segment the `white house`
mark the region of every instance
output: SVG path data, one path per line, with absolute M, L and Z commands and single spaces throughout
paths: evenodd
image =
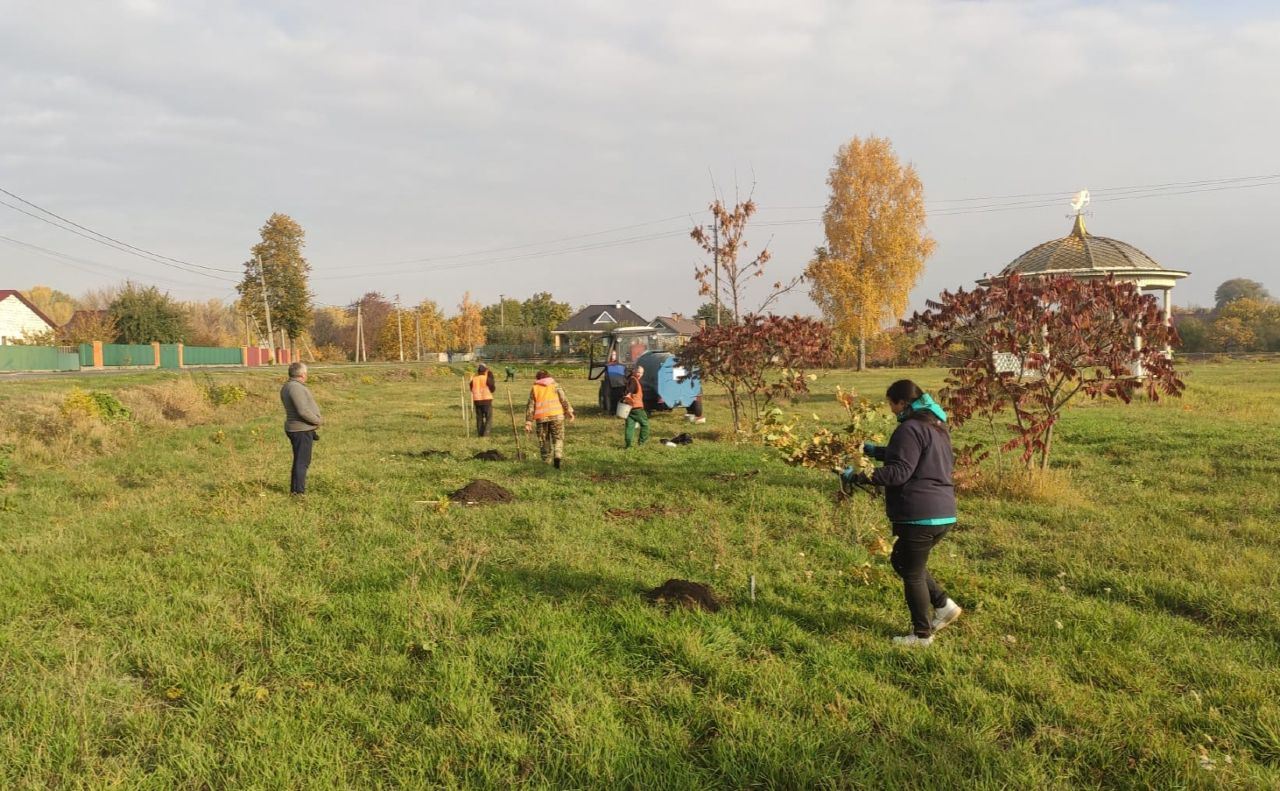
M 56 324 L 20 293 L 15 290 L 0 290 L 0 345 L 11 344 L 28 336 L 56 329 Z

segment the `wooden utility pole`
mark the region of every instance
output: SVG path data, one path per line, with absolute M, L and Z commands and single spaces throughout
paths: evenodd
M 422 360 L 421 331 L 421 315 L 419 311 L 415 311 L 415 337 L 416 359 L 420 363 Z
M 399 343 L 399 358 L 402 363 L 404 360 L 404 354 L 403 333 L 400 304 L 400 295 L 397 293 L 396 298 L 397 326 L 397 331 Z
M 271 317 L 263 267 L 261 255 L 256 255 L 259 272 L 260 282 L 262 289 L 262 296 L 267 327 L 267 336 L 271 345 L 274 346 L 274 340 L 271 322 Z M 276 360 L 274 350 L 269 351 L 269 359 L 273 364 Z
M 355 354 L 356 362 L 367 361 L 367 356 L 365 352 L 364 335 L 362 317 L 362 306 L 357 302 L 356 344 Z

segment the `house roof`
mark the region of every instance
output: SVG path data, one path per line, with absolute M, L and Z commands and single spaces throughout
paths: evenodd
M 557 326 L 553 332 L 559 333 L 582 332 L 602 332 L 614 326 L 647 326 L 649 322 L 625 305 L 620 306 L 615 303 L 589 305 Z
M 50 329 L 57 329 L 58 325 L 46 315 L 20 292 L 16 290 L 6 289 L 0 289 L 0 302 L 9 297 L 15 297 L 35 314 L 39 318 L 48 325 Z
M 1141 250 L 1123 241 L 1089 234 L 1085 227 L 1083 216 L 1077 215 L 1070 233 L 1065 237 L 1044 243 L 1023 253 L 1002 270 L 999 276 L 1004 277 L 1014 274 L 1032 275 L 1047 274 L 1063 274 L 1075 276 L 1096 276 L 1111 273 L 1121 276 L 1130 273 L 1166 273 L 1175 279 L 1185 277 L 1187 273 L 1166 269 Z
M 701 329 L 699 325 L 696 321 L 680 316 L 657 316 L 650 325 L 656 328 L 664 327 L 680 335 L 693 335 L 698 333 Z

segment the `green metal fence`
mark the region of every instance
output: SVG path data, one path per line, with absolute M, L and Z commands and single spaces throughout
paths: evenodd
M 79 346 L 79 357 L 80 365 L 87 368 L 94 366 L 93 345 L 88 343 L 81 343 Z
M 0 370 L 11 371 L 30 371 L 37 370 L 60 371 L 74 371 L 80 369 L 80 357 L 78 353 L 63 351 L 56 347 L 30 346 L 15 346 L 5 345 L 0 347 Z
M 163 344 L 159 346 L 160 352 L 160 367 L 168 369 L 177 369 L 181 367 L 180 363 L 179 346 L 176 344 Z
M 184 365 L 189 366 L 234 365 L 238 366 L 243 364 L 240 348 L 185 346 L 183 352 Z
M 156 362 L 153 347 L 149 344 L 103 344 L 103 366 L 156 366 Z

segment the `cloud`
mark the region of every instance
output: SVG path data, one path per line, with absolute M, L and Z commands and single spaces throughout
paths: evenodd
M 711 180 L 727 192 L 754 187 L 763 210 L 753 242 L 771 241 L 778 275 L 798 271 L 821 238 L 818 224 L 765 225 L 811 218 L 825 200 L 825 173 L 837 146 L 855 134 L 884 133 L 920 171 L 931 199 L 1154 183 L 1278 171 L 1270 133 L 1280 124 L 1280 108 L 1256 94 L 1266 75 L 1280 73 L 1280 17 L 1264 5 L 1225 17 L 1160 3 L 908 2 L 658 2 L 625 6 L 599 0 L 528 4 L 273 2 L 157 2 L 12 3 L 0 35 L 0 184 L 93 227 L 177 257 L 233 267 L 242 261 L 259 225 L 273 211 L 287 211 L 307 227 L 318 295 L 339 303 L 373 287 L 452 304 L 468 288 L 480 298 L 545 288 L 577 304 L 625 295 L 654 313 L 697 305 L 691 274 L 697 251 L 683 234 L 711 197 Z M 1096 205 L 1093 228 L 1132 242 L 1173 266 L 1198 272 L 1181 292 L 1207 302 L 1219 275 L 1262 278 L 1263 210 L 1278 188 Z M 1023 250 L 1067 230 L 1062 208 L 933 218 L 939 249 L 918 290 L 916 300 L 998 268 Z M 436 257 L 582 234 L 682 214 L 686 217 L 591 240 L 663 237 L 539 258 L 493 261 L 496 255 L 449 260 L 476 266 L 386 274 L 369 263 Z M 6 234 L 109 263 L 120 256 L 8 212 L 0 222 Z M 59 288 L 74 292 L 115 279 L 43 269 Z M 0 280 L 29 279 L 30 265 L 15 250 L 0 250 Z M 1212 228 L 1231 228 L 1233 260 L 1221 262 Z M 811 309 L 799 294 L 786 307 Z

